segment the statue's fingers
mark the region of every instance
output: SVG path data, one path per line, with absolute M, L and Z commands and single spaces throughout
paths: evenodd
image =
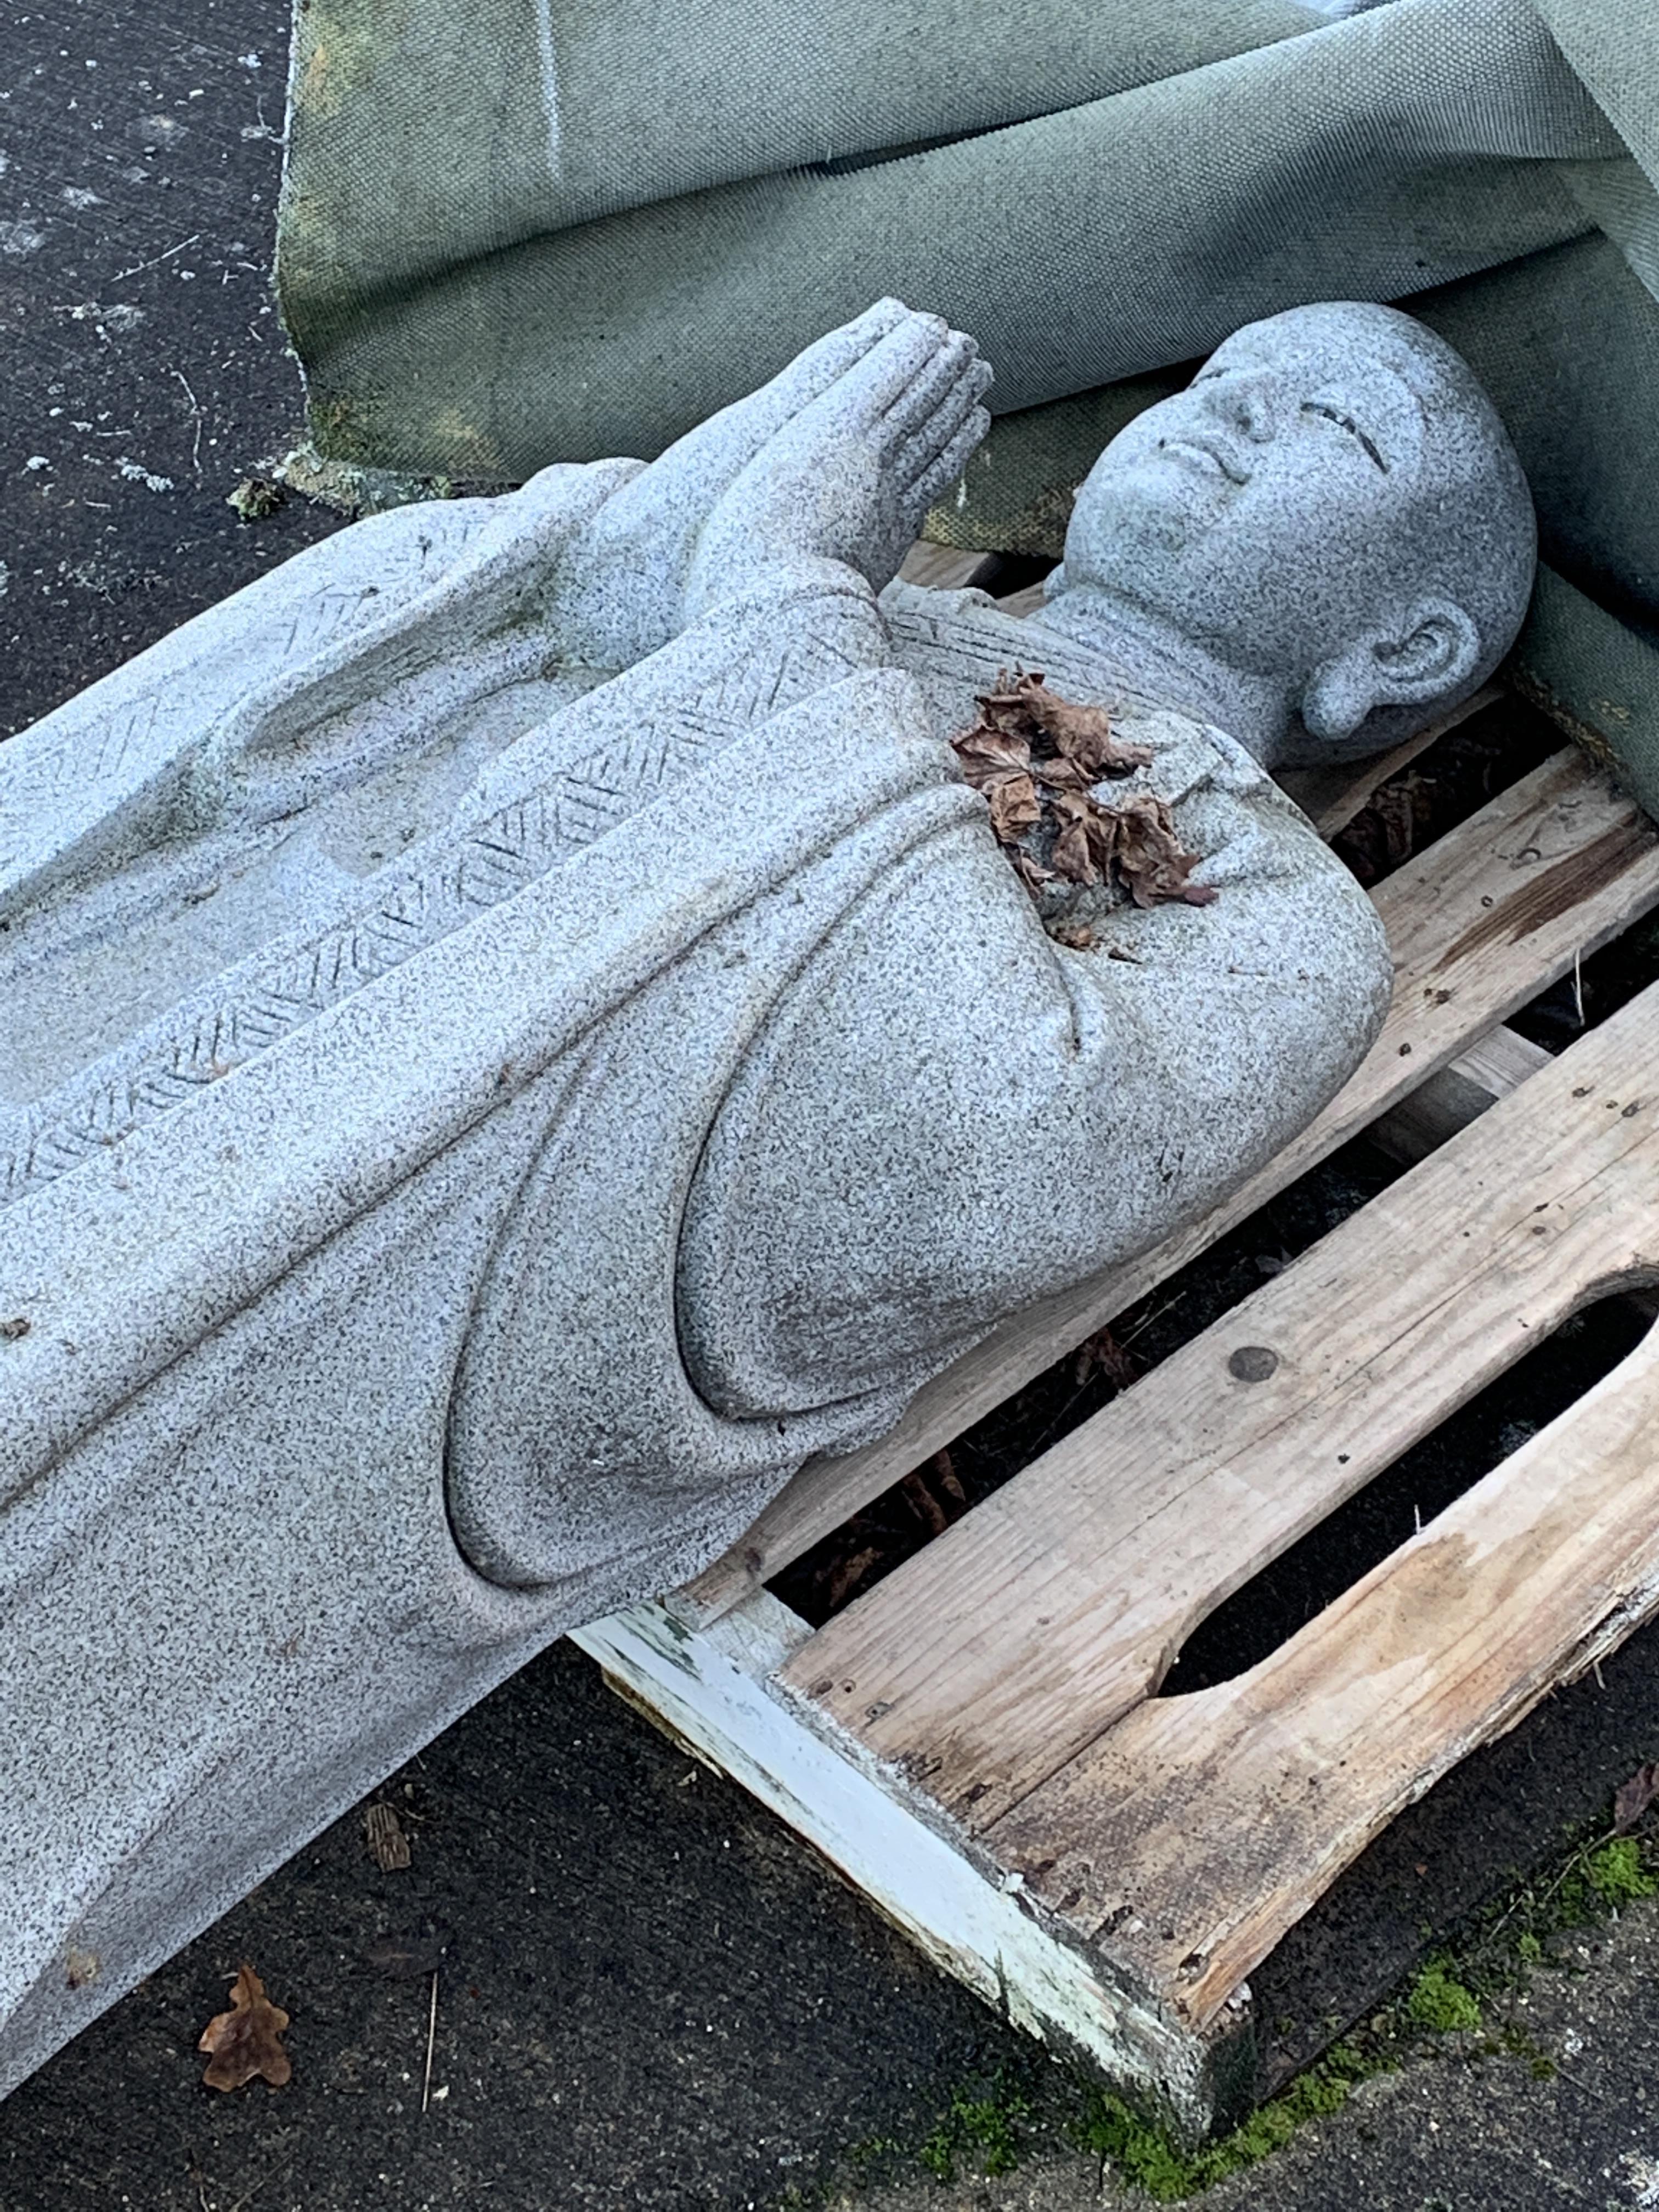
M 884 297 L 848 324 L 823 334 L 759 389 L 718 411 L 672 446 L 664 460 L 690 460 L 695 469 L 705 472 L 696 485 L 697 496 L 713 497 L 772 438 L 824 394 L 887 337 L 915 319 L 902 301 Z M 660 474 L 651 477 L 653 489 Z
M 750 429 L 764 436 L 775 434 L 808 405 L 825 393 L 888 336 L 911 320 L 910 311 L 895 299 L 882 299 L 848 324 L 828 332 L 808 347 L 750 399 L 737 404 Z
M 950 335 L 941 317 L 911 313 L 884 335 L 845 374 L 838 386 L 837 398 L 844 398 L 849 411 L 849 428 L 860 418 L 872 428 L 928 367 Z
M 903 301 L 892 295 L 884 295 L 842 328 L 844 333 L 863 339 L 863 350 L 908 316 L 912 312 Z
M 971 456 L 989 429 L 991 418 L 987 409 L 977 405 L 946 448 L 917 481 L 913 499 L 921 514 L 940 501 L 963 477 Z
M 976 342 L 963 333 L 951 331 L 933 359 L 900 393 L 884 415 L 880 430 L 896 443 L 921 430 L 957 388 L 977 356 Z
M 911 477 L 920 477 L 955 439 L 961 428 L 991 386 L 993 377 L 989 364 L 975 357 L 967 365 L 903 449 L 899 465 Z
M 817 396 L 848 371 L 888 334 L 911 319 L 910 312 L 900 300 L 883 297 L 851 322 L 830 331 L 805 349 L 778 380 L 792 380 L 802 387 L 803 399 Z

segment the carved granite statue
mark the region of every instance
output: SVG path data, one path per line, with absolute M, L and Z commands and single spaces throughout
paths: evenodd
M 427 505 L 357 524 L 185 627 L 0 751 L 0 1565 L 9 1684 L 0 1754 L 0 2087 L 17 2076 L 559 1630 L 685 1577 L 733 1537 L 809 1453 L 849 1449 L 889 1426 L 918 1385 L 1013 1310 L 1144 1248 L 1250 1173 L 1343 1082 L 1376 1031 L 1389 971 L 1372 908 L 1259 764 L 1367 749 L 1474 689 L 1508 647 L 1525 604 L 1534 546 L 1526 487 L 1491 410 L 1457 358 L 1407 319 L 1372 307 L 1308 308 L 1241 332 L 1187 392 L 1131 425 L 1089 477 L 1045 611 L 1020 625 L 980 595 L 882 587 L 982 434 L 988 373 L 969 338 L 885 302 L 654 462 L 553 467 L 511 497 Z M 950 744 L 1000 677 L 1037 668 L 1062 699 L 1101 704 L 1149 756 L 1109 796 L 1170 814 L 1206 902 L 1136 903 L 1106 870 L 1015 869 Z

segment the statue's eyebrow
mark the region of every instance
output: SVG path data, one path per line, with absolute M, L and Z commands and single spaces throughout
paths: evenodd
M 1357 438 L 1377 468 L 1383 473 L 1389 473 L 1389 465 L 1374 441 L 1352 416 L 1328 403 L 1310 400 L 1301 403 L 1301 411 L 1316 413 L 1331 420 L 1352 434 Z

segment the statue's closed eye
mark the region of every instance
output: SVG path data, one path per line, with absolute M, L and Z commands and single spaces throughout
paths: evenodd
M 1389 465 L 1374 441 L 1352 417 L 1326 403 L 1306 401 L 1302 404 L 1302 411 L 1316 413 L 1334 422 L 1357 438 L 1377 468 L 1384 473 L 1389 473 Z

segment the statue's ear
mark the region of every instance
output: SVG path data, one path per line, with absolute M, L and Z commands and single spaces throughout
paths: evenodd
M 1455 695 L 1470 681 L 1480 660 L 1480 639 L 1474 621 L 1457 603 L 1437 596 L 1416 602 L 1405 621 L 1373 629 L 1315 670 L 1299 708 L 1303 726 L 1316 739 L 1336 744 L 1351 738 L 1373 711 L 1391 707 L 1426 706 Z

